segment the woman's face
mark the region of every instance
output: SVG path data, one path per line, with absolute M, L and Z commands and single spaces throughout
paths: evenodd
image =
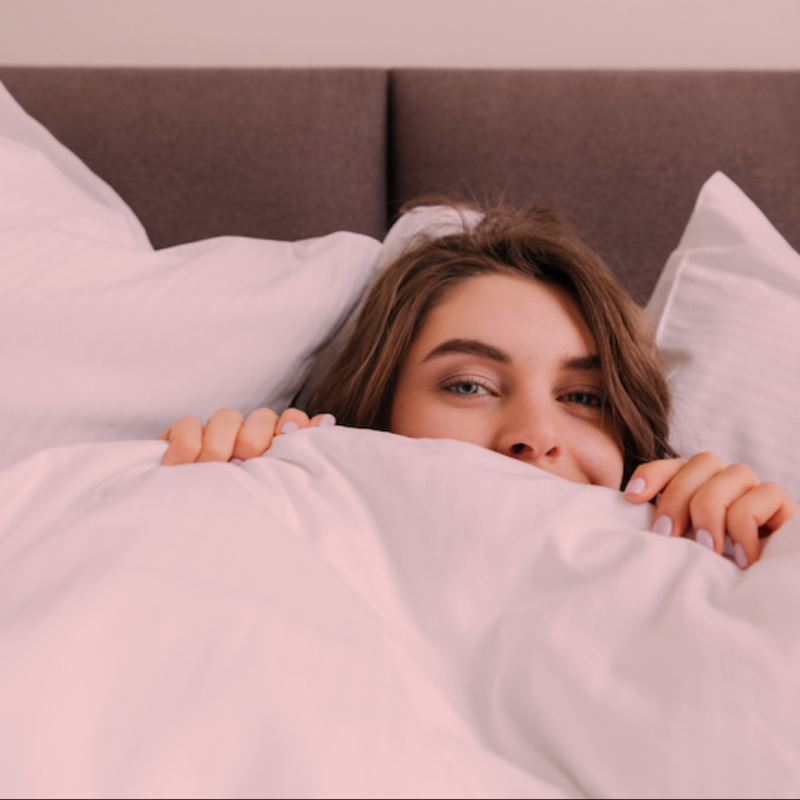
M 623 456 L 606 414 L 602 413 L 603 381 L 591 336 L 573 300 L 563 290 L 521 278 L 491 275 L 467 279 L 430 313 L 401 366 L 391 412 L 390 431 L 415 438 L 448 438 L 476 444 L 525 462 L 572 481 L 620 489 L 623 472 Z

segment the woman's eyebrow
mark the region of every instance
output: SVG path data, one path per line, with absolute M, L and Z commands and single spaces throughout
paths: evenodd
M 595 354 L 577 357 L 567 357 L 562 360 L 559 366 L 560 371 L 582 371 L 601 370 L 601 361 L 599 355 Z
M 466 354 L 488 359 L 504 364 L 512 364 L 512 359 L 508 354 L 492 346 L 477 340 L 467 339 L 451 339 L 440 344 L 427 354 L 421 363 L 424 363 L 434 358 L 450 354 Z
M 426 355 L 422 362 L 423 363 L 438 357 L 451 354 L 466 354 L 495 361 L 507 365 L 512 363 L 511 357 L 503 351 L 479 340 L 467 339 L 450 339 L 438 345 Z M 559 365 L 559 371 L 592 371 L 601 369 L 601 362 L 598 354 L 590 354 L 584 356 L 566 357 L 562 359 Z

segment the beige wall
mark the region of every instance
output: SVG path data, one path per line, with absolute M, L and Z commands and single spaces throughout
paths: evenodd
M 637 68 L 800 69 L 800 0 L 0 0 L 0 64 L 170 66 L 380 66 L 536 68 Z

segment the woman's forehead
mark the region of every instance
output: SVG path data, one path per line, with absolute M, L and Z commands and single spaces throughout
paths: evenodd
M 566 350 L 559 355 L 582 356 L 594 351 L 592 338 L 575 301 L 561 288 L 521 278 L 498 275 L 472 277 L 455 287 L 443 301 L 432 309 L 418 337 L 422 346 L 437 346 L 448 340 L 478 340 L 504 351 L 543 347 L 553 350 Z

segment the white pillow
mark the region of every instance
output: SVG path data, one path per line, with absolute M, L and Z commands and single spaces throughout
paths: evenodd
M 704 450 L 716 451 L 728 464 L 742 462 L 754 468 L 761 480 L 778 482 L 795 501 L 800 501 L 800 429 L 797 409 L 800 404 L 800 257 L 750 199 L 725 175 L 717 171 L 703 187 L 678 248 L 670 256 L 646 310 L 656 332 L 674 396 L 673 445 L 685 457 Z
M 262 405 L 280 412 L 287 407 L 307 376 L 309 354 L 330 336 L 362 293 L 374 270 L 382 249 L 380 242 L 364 235 L 344 232 L 296 243 L 223 236 L 154 252 L 133 213 L 98 177 L 48 135 L 3 91 L 0 95 L 0 371 L 3 385 L 0 400 L 0 470 L 42 448 L 82 442 L 155 438 L 184 415 L 205 419 L 221 407 L 234 407 L 245 414 Z
M 72 201 L 77 204 L 73 212 L 74 217 L 78 209 L 91 207 L 91 212 L 85 215 L 84 224 L 93 216 L 99 218 L 93 229 L 94 234 L 119 243 L 146 249 L 152 249 L 145 230 L 131 209 L 113 189 L 95 174 L 74 154 L 63 145 L 42 125 L 25 112 L 0 82 L 0 135 L 40 153 L 51 165 L 51 174 L 48 178 L 49 191 L 56 191 L 57 186 L 62 194 L 70 194 Z M 44 207 L 38 210 L 38 219 L 46 218 L 47 210 L 44 206 L 51 206 L 47 192 L 34 193 L 31 186 L 31 195 Z M 70 215 L 66 213 L 66 197 L 61 197 L 64 204 L 58 216 L 63 227 Z M 0 216 L 0 223 L 7 212 L 5 208 Z M 28 213 L 35 209 L 27 208 Z

